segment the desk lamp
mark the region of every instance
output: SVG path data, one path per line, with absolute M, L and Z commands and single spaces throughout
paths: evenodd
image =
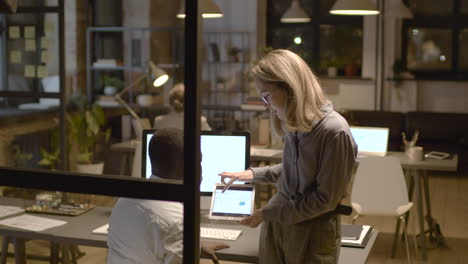
M 122 99 L 122 95 L 126 94 L 131 89 L 136 85 L 139 84 L 147 78 L 148 78 L 148 74 L 144 74 L 137 79 L 126 87 L 120 92 L 114 96 L 115 100 L 122 106 L 127 110 L 134 119 L 133 123 L 137 138 L 141 135 L 141 130 L 144 128 L 150 128 L 149 120 L 145 120 L 140 118 L 134 110 Z M 159 87 L 166 83 L 169 78 L 168 74 L 163 70 L 155 65 L 152 61 L 149 61 L 147 67 L 149 69 L 148 73 L 151 73 L 151 80 L 154 80 L 152 84 L 153 87 Z

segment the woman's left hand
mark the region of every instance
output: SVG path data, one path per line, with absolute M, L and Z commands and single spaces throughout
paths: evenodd
M 240 223 L 240 224 L 251 227 L 253 228 L 258 226 L 259 224 L 263 222 L 263 214 L 262 209 L 258 209 L 260 210 L 253 211 L 255 212 L 250 216 L 241 220 Z

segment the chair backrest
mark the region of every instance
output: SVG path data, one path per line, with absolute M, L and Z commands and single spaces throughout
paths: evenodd
M 401 167 L 399 159 L 392 157 L 366 157 L 360 159 L 358 167 L 355 175 L 351 193 L 351 203 L 355 211 L 361 215 L 398 215 L 398 211 L 401 206 L 408 204 L 408 196 L 407 187 L 403 171 Z

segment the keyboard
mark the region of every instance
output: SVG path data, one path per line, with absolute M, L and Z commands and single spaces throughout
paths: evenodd
M 205 227 L 201 227 L 200 234 L 201 238 L 217 239 L 228 240 L 235 240 L 240 236 L 242 232 L 241 230 L 225 229 L 219 228 Z

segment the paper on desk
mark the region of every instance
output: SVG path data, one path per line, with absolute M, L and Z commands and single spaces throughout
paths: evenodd
M 8 206 L 0 205 L 0 218 L 1 218 L 15 214 L 20 213 L 25 211 L 25 210 L 19 207 L 15 206 Z
M 251 156 L 256 156 L 271 157 L 278 154 L 282 153 L 282 150 L 278 149 L 270 149 L 258 148 L 252 147 L 250 153 Z
M 20 216 L 8 218 L 0 221 L 0 224 L 3 225 L 16 228 L 32 231 L 41 231 L 66 224 L 68 222 L 48 218 L 33 216 L 24 214 Z
M 108 232 L 109 224 L 105 224 L 107 225 L 104 225 L 100 227 L 93 230 L 92 233 L 97 234 L 103 234 L 107 235 Z

